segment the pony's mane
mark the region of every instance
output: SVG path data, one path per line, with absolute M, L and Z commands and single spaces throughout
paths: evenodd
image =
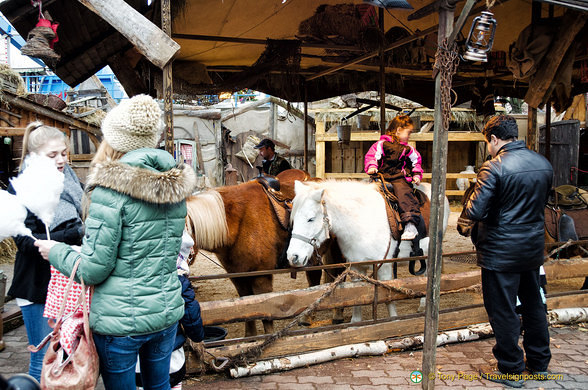
M 212 250 L 225 245 L 228 241 L 228 227 L 223 200 L 220 194 L 217 191 L 211 190 L 187 198 L 187 207 L 186 228 L 195 241 L 195 246 L 200 249 L 208 250 Z

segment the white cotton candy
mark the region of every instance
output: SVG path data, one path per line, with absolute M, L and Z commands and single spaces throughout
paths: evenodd
M 64 174 L 58 170 L 53 160 L 45 156 L 34 154 L 30 154 L 25 161 L 25 168 L 17 177 L 10 180 L 13 187 L 20 202 L 40 219 L 46 226 L 50 225 L 54 218 L 57 205 L 64 187 Z
M 27 211 L 24 205 L 20 203 L 17 197 L 3 190 L 0 190 L 0 241 L 1 241 L 8 237 L 19 235 L 25 235 L 32 236 L 32 232 L 26 227 L 24 222 L 27 215 Z

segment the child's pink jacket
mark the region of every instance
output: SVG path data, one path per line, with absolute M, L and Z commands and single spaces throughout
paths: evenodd
M 364 161 L 364 171 L 367 173 L 370 168 L 373 167 L 379 169 L 378 162 L 385 157 L 383 149 L 383 142 L 394 142 L 392 138 L 388 135 L 381 135 L 380 139 L 372 145 L 366 154 Z M 403 168 L 406 180 L 410 183 L 412 180 L 412 176 L 418 176 L 422 181 L 422 175 L 423 171 L 421 166 L 422 160 L 420 153 L 415 148 L 404 142 L 400 142 L 401 145 L 409 146 L 410 150 L 407 156 L 410 160 L 412 164 L 412 173 Z M 402 158 L 404 154 L 399 157 Z

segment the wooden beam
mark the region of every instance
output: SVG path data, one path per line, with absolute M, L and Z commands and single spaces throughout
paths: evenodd
M 139 74 L 128 61 L 124 53 L 118 53 L 108 59 L 108 64 L 124 86 L 125 90 L 130 97 L 147 91 L 147 87 L 144 81 Z
M 528 108 L 527 131 L 527 137 L 526 144 L 529 149 L 538 152 L 538 137 L 537 114 L 537 108 L 530 107 Z
M 165 64 L 162 70 L 162 88 L 164 104 L 165 139 L 165 150 L 173 156 L 174 156 L 174 137 L 173 114 L 173 87 L 172 60 L 171 60 Z M 163 33 L 168 36 L 172 33 L 171 7 L 170 0 L 161 0 L 161 23 Z
M 257 319 L 282 319 L 294 317 L 319 298 L 330 285 L 326 284 L 310 288 L 262 294 L 218 301 L 200 302 L 203 320 L 205 325 L 215 325 Z M 341 284 L 330 297 L 324 299 L 318 309 L 322 310 L 359 305 L 366 305 L 374 302 L 374 289 L 371 284 L 346 282 Z M 588 275 L 588 258 L 573 259 L 552 261 L 547 262 L 544 267 L 548 280 L 568 279 Z M 443 274 L 440 279 L 440 290 L 446 292 L 461 289 L 480 283 L 480 271 L 476 270 L 454 274 Z M 427 281 L 426 277 L 409 277 L 400 279 L 381 282 L 394 288 L 403 288 L 422 292 L 426 290 Z M 377 296 L 380 303 L 410 298 L 404 294 L 379 287 Z
M 385 67 L 386 69 L 385 59 L 384 40 L 380 43 L 379 56 L 379 78 L 380 86 L 379 84 L 380 92 L 379 90 L 380 98 L 380 134 L 382 135 L 386 134 L 387 121 L 386 120 L 386 80 Z M 379 26 L 382 36 L 385 36 L 384 23 L 384 8 L 378 7 L 379 15 Z
M 133 44 L 148 60 L 161 69 L 173 59 L 181 47 L 164 32 L 123 0 L 77 0 L 87 7 L 111 25 Z
M 202 41 L 223 42 L 227 42 L 248 44 L 261 45 L 267 45 L 269 39 L 260 39 L 246 38 L 222 36 L 201 35 L 195 34 L 184 34 L 174 33 L 171 38 Z M 361 47 L 355 46 L 343 45 L 325 44 L 308 42 L 304 42 L 299 40 L 287 40 L 292 42 L 299 41 L 301 47 L 335 50 L 348 51 L 362 51 Z
M 524 99 L 530 107 L 538 108 L 541 103 L 547 100 L 546 94 L 556 74 L 561 62 L 577 35 L 586 23 L 587 15 L 579 12 L 567 11 L 563 17 L 562 24 L 557 36 L 554 39 L 549 50 L 546 54 L 542 63 L 530 81 L 528 89 Z
M 0 127 L 0 136 L 6 136 L 10 137 L 17 136 L 24 136 L 24 135 L 26 128 L 8 127 Z
M 303 131 L 304 137 L 303 165 L 303 169 L 308 172 L 308 127 L 309 123 L 308 108 L 308 90 L 306 81 L 303 81 L 304 85 L 303 84 L 304 92 L 304 133 Z
M 483 142 L 486 140 L 481 132 L 455 132 L 453 131 L 448 133 L 448 141 L 476 141 Z M 359 132 L 352 132 L 350 141 L 377 141 L 380 135 L 378 131 L 363 131 Z M 411 142 L 427 142 L 434 141 L 434 134 L 432 131 L 427 133 L 413 133 L 410 138 Z M 329 133 L 316 134 L 316 141 L 332 142 L 338 140 L 337 134 L 329 132 Z

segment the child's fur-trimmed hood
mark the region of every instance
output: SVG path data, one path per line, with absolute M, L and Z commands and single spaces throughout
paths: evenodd
M 194 192 L 196 184 L 196 176 L 194 170 L 188 165 L 180 164 L 170 170 L 162 172 L 149 169 L 132 166 L 120 161 L 109 161 L 97 165 L 88 177 L 87 192 L 98 186 L 108 188 L 136 199 L 155 204 L 171 204 L 183 201 Z

